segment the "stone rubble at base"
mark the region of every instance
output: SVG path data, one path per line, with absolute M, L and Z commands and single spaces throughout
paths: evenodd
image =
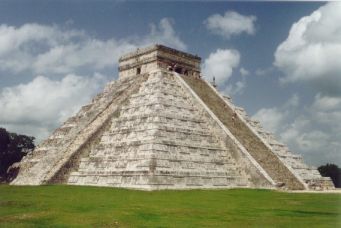
M 274 181 L 263 167 L 252 158 L 248 151 L 224 128 L 219 120 L 196 94 L 176 72 L 185 77 L 200 78 L 200 58 L 192 55 L 159 45 L 155 45 L 124 56 L 120 59 L 120 79 L 107 84 L 103 92 L 99 94 L 87 105 L 83 106 L 75 116 L 69 118 L 61 127 L 57 129 L 31 153 L 22 160 L 18 176 L 11 184 L 18 185 L 37 185 L 51 183 L 65 183 L 75 185 L 87 185 L 121 187 L 150 190 L 159 189 L 224 188 L 242 187 L 263 188 L 290 188 L 284 184 Z M 317 170 L 304 164 L 301 156 L 295 155 L 284 145 L 278 142 L 272 134 L 265 131 L 258 122 L 249 118 L 244 109 L 235 106 L 229 97 L 219 96 L 227 105 L 235 110 L 238 117 L 263 144 L 276 155 L 281 163 L 294 175 L 304 188 L 317 190 L 334 189 L 330 178 L 322 178 Z M 171 72 L 166 68 L 173 63 Z

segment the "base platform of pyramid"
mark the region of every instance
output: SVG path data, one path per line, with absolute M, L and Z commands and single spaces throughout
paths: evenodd
M 106 186 L 149 190 L 164 189 L 228 188 L 244 187 L 249 188 L 276 188 L 292 190 L 321 190 L 334 188 L 330 178 L 321 177 L 317 170 L 304 164 L 301 157 L 290 152 L 286 146 L 276 141 L 273 135 L 265 131 L 258 122 L 250 119 L 242 108 L 236 107 L 228 97 L 224 97 L 209 83 L 200 77 L 200 58 L 196 56 L 160 45 L 154 46 L 138 50 L 121 57 L 119 67 L 119 80 L 108 83 L 103 92 L 94 97 L 90 104 L 83 106 L 75 116 L 71 117 L 47 139 L 37 146 L 35 150 L 24 158 L 20 164 L 18 176 L 10 183 L 16 185 L 36 185 L 58 183 L 74 185 L 83 185 Z

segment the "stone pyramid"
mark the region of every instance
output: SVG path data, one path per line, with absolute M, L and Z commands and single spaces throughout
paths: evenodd
M 119 80 L 111 82 L 105 87 L 104 91 L 96 96 L 90 104 L 83 106 L 77 114 L 70 118 L 47 139 L 37 146 L 35 150 L 24 158 L 20 164 L 18 176 L 12 181 L 13 185 L 36 185 L 56 183 L 80 185 L 108 186 L 151 190 L 158 189 L 226 188 L 239 187 L 266 188 L 278 188 L 294 190 L 334 188 L 330 179 L 321 177 L 317 170 L 304 164 L 301 157 L 290 152 L 286 146 L 276 141 L 273 135 L 265 131 L 258 122 L 250 119 L 242 108 L 236 107 L 229 97 L 223 97 L 212 85 L 201 78 L 199 57 L 160 45 L 155 45 L 147 48 L 139 49 L 120 58 L 119 69 Z

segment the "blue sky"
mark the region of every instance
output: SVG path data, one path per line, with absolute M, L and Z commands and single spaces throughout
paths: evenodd
M 250 116 L 260 120 L 267 129 L 275 133 L 280 140 L 288 144 L 291 150 L 302 155 L 309 164 L 316 165 L 332 162 L 341 165 L 341 73 L 341 68 L 337 62 L 341 57 L 341 26 L 336 22 L 341 20 L 341 3 L 307 2 L 170 2 L 88 1 L 0 1 L 0 8 L 0 125 L 10 130 L 35 136 L 39 142 L 69 116 L 90 100 L 92 96 L 100 91 L 106 82 L 117 78 L 117 61 L 120 55 L 135 48 L 154 43 L 160 43 L 202 56 L 202 70 L 208 80 L 214 75 L 217 79 L 221 92 L 231 95 L 235 103 L 245 108 Z

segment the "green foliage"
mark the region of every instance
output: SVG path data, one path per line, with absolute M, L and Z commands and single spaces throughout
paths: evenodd
M 323 165 L 319 167 L 318 166 L 318 170 L 322 176 L 326 177 L 330 177 L 332 180 L 335 186 L 335 187 L 340 188 L 341 186 L 341 170 L 337 165 L 333 164 L 326 163 L 328 164 L 324 165 Z
M 155 191 L 151 192 L 109 188 L 70 186 L 55 185 L 51 186 L 27 187 L 2 185 L 0 189 L 0 227 L 124 227 L 341 227 L 340 212 L 341 194 L 333 194 L 291 193 L 265 190 L 240 189 L 226 190 L 199 190 L 177 191 Z
M 30 151 L 34 149 L 34 137 L 7 132 L 5 128 L 0 128 L 0 181 L 6 181 L 8 177 L 6 173 L 7 169 L 14 163 L 19 161 Z

